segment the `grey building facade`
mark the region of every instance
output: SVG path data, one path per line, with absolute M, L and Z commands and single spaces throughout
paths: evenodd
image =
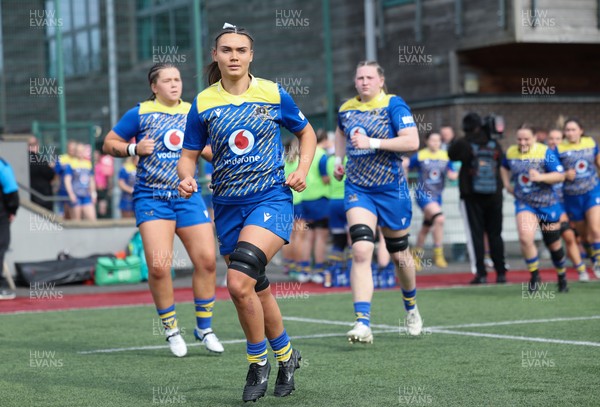
M 353 74 L 357 62 L 365 58 L 366 8 L 374 12 L 375 55 L 385 70 L 389 91 L 402 96 L 411 105 L 422 134 L 448 123 L 459 130 L 460 120 L 466 111 L 493 112 L 506 116 L 508 143 L 511 131 L 524 121 L 548 128 L 556 125 L 567 116 L 578 116 L 592 135 L 600 133 L 600 83 L 596 80 L 600 59 L 599 0 L 548 0 L 306 0 L 2 0 L 0 9 L 2 34 L 2 59 L 0 83 L 0 124 L 6 133 L 29 132 L 34 121 L 53 123 L 59 122 L 59 98 L 64 95 L 66 122 L 85 122 L 99 126 L 98 135 L 106 134 L 120 115 L 150 94 L 146 74 L 153 62 L 172 62 L 179 65 L 184 83 L 184 99 L 190 101 L 205 84 L 201 68 L 209 62 L 214 34 L 227 22 L 248 28 L 255 36 L 253 74 L 282 83 L 316 127 L 334 127 L 334 112 L 344 100 L 354 95 Z M 58 84 L 57 29 L 62 33 L 64 84 Z M 113 33 L 115 41 L 114 66 L 116 79 L 110 73 L 109 39 Z M 116 86 L 116 103 L 110 103 L 111 78 Z M 68 137 L 85 137 L 81 131 L 72 128 Z M 200 19 L 195 19 L 194 7 L 200 8 Z M 48 135 L 48 143 L 56 139 L 56 132 Z M 59 2 L 60 16 L 56 15 L 55 2 Z M 112 9 L 114 20 L 108 18 Z

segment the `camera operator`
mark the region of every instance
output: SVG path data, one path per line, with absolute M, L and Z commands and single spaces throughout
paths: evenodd
M 465 231 L 470 260 L 473 266 L 473 257 L 475 261 L 476 276 L 470 284 L 482 284 L 487 282 L 487 274 L 484 262 L 484 232 L 488 236 L 491 256 L 497 275 L 497 284 L 506 282 L 506 269 L 504 255 L 504 243 L 501 236 L 503 215 L 502 214 L 502 183 L 499 170 L 503 156 L 502 150 L 496 139 L 501 137 L 504 125 L 500 118 L 488 116 L 484 122 L 478 114 L 470 112 L 463 118 L 462 125 L 465 136 L 457 139 L 449 146 L 448 153 L 450 160 L 463 162 L 459 174 L 459 186 L 463 219 L 468 219 L 465 223 Z

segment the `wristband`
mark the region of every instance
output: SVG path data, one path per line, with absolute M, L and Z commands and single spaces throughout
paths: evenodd
M 129 156 L 135 156 L 137 153 L 137 144 L 136 144 L 130 143 L 127 148 L 127 152 Z
M 381 139 L 373 138 L 369 138 L 369 145 L 370 149 L 379 149 L 381 144 Z
M 335 166 L 342 165 L 343 159 L 342 161 L 342 157 L 336 156 L 334 162 Z

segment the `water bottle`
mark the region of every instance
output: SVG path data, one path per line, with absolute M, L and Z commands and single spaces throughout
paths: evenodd
M 332 272 L 330 269 L 326 269 L 323 273 L 324 273 L 324 279 L 323 286 L 326 288 L 331 288 L 333 285 Z

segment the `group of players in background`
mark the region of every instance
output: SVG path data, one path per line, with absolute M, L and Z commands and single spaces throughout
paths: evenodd
M 322 284 L 326 287 L 350 285 L 349 275 L 352 254 L 349 250 L 348 229 L 344 204 L 344 182 L 336 179 L 334 175 L 335 150 L 325 131 L 317 130 L 317 150 L 307 178 L 307 189 L 301 193 L 294 193 L 294 224 L 290 244 L 283 248 L 283 266 L 291 278 L 303 283 L 310 281 Z M 412 250 L 416 270 L 420 271 L 425 263 L 424 258 L 424 248 L 427 235 L 431 232 L 434 245 L 433 263 L 440 268 L 448 267 L 443 250 L 443 238 L 444 218 L 442 210 L 442 197 L 446 179 L 456 180 L 458 175 L 456 168 L 457 164 L 450 161 L 440 133 L 428 133 L 425 139 L 426 147 L 402 161 L 404 173 L 408 175 L 409 171 L 414 171 L 417 175 L 417 180 L 412 185 L 410 196 L 423 212 L 424 220 L 416 240 L 416 245 Z M 385 247 L 383 236 L 378 230 L 376 261 L 372 265 L 374 285 L 383 288 L 394 287 L 396 283 L 394 266 Z M 285 165 L 286 173 L 293 171 L 297 166 L 296 141 L 291 139 L 286 146 Z
M 170 64 L 154 65 L 147 76 L 153 96 L 128 111 L 105 139 L 104 152 L 117 157 L 130 157 L 125 169 L 131 174 L 137 160 L 135 185 L 126 191 L 132 198 L 127 210 L 134 213 L 142 238 L 149 271 L 149 286 L 172 353 L 179 357 L 187 355 L 187 346 L 178 327 L 171 276 L 174 234 L 180 237 L 194 265 L 193 286 L 196 326 L 193 335 L 214 353 L 225 351 L 212 328 L 216 278 L 216 252 L 212 223 L 197 182 L 196 162 L 201 156 L 214 165 L 211 183 L 219 251 L 228 264 L 227 285 L 246 338 L 246 355 L 249 365 L 242 400 L 255 401 L 266 394 L 270 369 L 267 341 L 272 349 L 279 367 L 274 396 L 288 396 L 295 389 L 294 374 L 302 358 L 285 330 L 279 308 L 270 288 L 265 268 L 282 247 L 285 264 L 294 278 L 331 284 L 347 277 L 326 272 L 346 268 L 345 249 L 351 246 L 350 280 L 356 321 L 346 336 L 351 343 L 373 343 L 370 325 L 374 284 L 372 260 L 376 240 L 380 241 L 378 257 L 380 268 L 394 271 L 400 284 L 406 329 L 409 335 L 420 335 L 423 323 L 416 303 L 416 269 L 427 232 L 433 231 L 434 261 L 438 267 L 447 267 L 442 248 L 443 221 L 441 196 L 446 178 L 457 178 L 438 133 L 427 135 L 426 146 L 404 164 L 419 173 L 416 191 L 410 192 L 401 156 L 419 149 L 419 136 L 410 109 L 400 97 L 387 93 L 383 69 L 374 60 L 358 63 L 353 81 L 358 95 L 340 106 L 332 156 L 326 152 L 326 132 L 315 133 L 288 93 L 278 84 L 252 76 L 248 70 L 253 58 L 253 37 L 247 30 L 227 24 L 216 37 L 208 72 L 210 86 L 198 94 L 191 105 L 181 100 L 182 82 L 178 68 Z M 545 237 L 560 275 L 564 272 L 564 256 L 557 247 L 557 233 L 574 238 L 560 222 L 566 222 L 561 210 L 547 211 L 545 207 L 560 201 L 554 198 L 560 188 L 541 184 L 564 182 L 564 197 L 567 213 L 595 260 L 595 270 L 600 276 L 600 187 L 595 169 L 600 167 L 598 148 L 591 138 L 582 137 L 583 129 L 575 120 L 565 123 L 567 142 L 557 145 L 557 152 L 538 145 L 523 128 L 517 135 L 519 146 L 508 150 L 504 164 L 503 179 L 518 201 L 517 218 L 522 225 L 543 221 Z M 409 249 L 408 234 L 411 223 L 413 194 L 425 217 L 414 252 Z M 532 284 L 538 283 L 536 254 L 529 243 L 533 236 L 521 234 L 524 255 L 532 273 Z M 282 125 L 297 137 L 284 148 L 280 131 Z M 581 272 L 581 260 L 571 248 L 569 254 Z M 536 172 L 522 162 L 536 160 Z M 327 260 L 329 238 L 333 248 Z
M 600 278 L 598 255 L 600 197 L 597 172 L 600 167 L 598 148 L 593 139 L 584 135 L 582 125 L 576 118 L 568 118 L 560 129 L 554 128 L 538 142 L 536 135 L 538 131 L 528 124 L 521 125 L 516 133 L 517 145 L 510 146 L 502 162 L 501 177 L 506 191 L 515 196 L 517 228 L 522 252 L 528 269 L 531 273 L 530 289 L 534 291 L 540 282 L 538 251 L 534 240 L 539 230 L 557 271 L 560 292 L 567 292 L 566 273 L 566 256 L 579 274 L 579 281 L 588 282 L 589 276 L 584 259 L 589 258 L 596 277 Z M 290 244 L 283 252 L 284 266 L 291 277 L 301 282 L 312 281 L 330 286 L 345 285 L 351 262 L 351 251 L 343 254 L 348 242 L 343 196 L 344 183 L 336 182 L 333 173 L 334 154 L 326 155 L 327 140 L 324 132 L 318 133 L 318 148 L 322 159 L 314 161 L 309 174 L 312 181 L 306 188 L 312 191 L 310 197 L 318 196 L 318 201 L 309 198 L 304 205 L 304 193 L 294 195 L 296 222 Z M 416 270 L 420 271 L 424 264 L 424 245 L 427 234 L 431 232 L 433 240 L 433 264 L 441 269 L 448 266 L 443 250 L 444 215 L 442 209 L 442 196 L 446 179 L 453 180 L 457 179 L 460 163 L 450 161 L 440 132 L 428 133 L 425 137 L 425 147 L 402 160 L 406 176 L 413 170 L 417 181 L 411 184 L 411 196 L 423 213 L 423 221 L 412 250 Z M 378 250 L 378 261 L 373 263 L 373 278 L 375 286 L 385 287 L 385 272 L 390 263 L 385 251 Z M 319 232 L 327 227 L 328 220 L 331 246 L 328 262 L 323 264 L 325 246 Z M 286 155 L 286 170 L 293 169 L 296 159 L 293 140 Z M 306 215 L 303 207 L 320 207 L 319 218 Z M 562 248 L 561 237 L 565 244 L 566 251 Z

